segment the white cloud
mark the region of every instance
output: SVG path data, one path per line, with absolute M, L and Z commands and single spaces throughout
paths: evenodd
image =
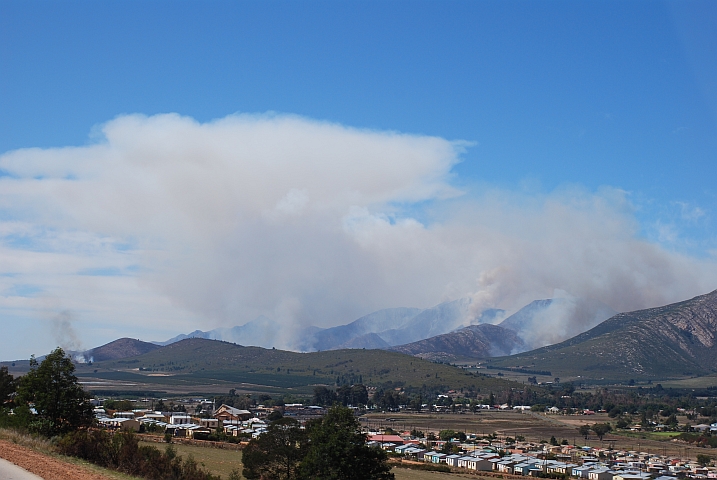
M 596 298 L 618 310 L 646 307 L 703 293 L 717 285 L 714 264 L 671 253 L 636 237 L 637 225 L 624 193 L 610 188 L 594 193 L 572 187 L 545 195 L 499 190 L 464 193 L 452 185 L 451 171 L 466 144 L 432 137 L 362 130 L 290 116 L 235 115 L 205 125 L 177 115 L 141 116 L 122 116 L 104 125 L 104 142 L 81 147 L 17 150 L 0 156 L 0 168 L 10 174 L 0 179 L 0 275 L 0 310 L 27 317 L 53 318 L 65 311 L 91 327 L 78 333 L 87 347 L 120 334 L 147 339 L 154 335 L 240 324 L 264 314 L 289 326 L 343 324 L 375 309 L 394 306 L 425 306 L 471 294 L 482 305 L 515 309 L 536 298 L 549 297 L 557 287 L 572 295 Z M 17 295 L 19 284 L 35 286 L 25 298 Z M 410 214 L 420 210 L 423 223 Z

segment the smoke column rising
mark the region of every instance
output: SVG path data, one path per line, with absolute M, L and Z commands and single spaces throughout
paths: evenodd
M 290 344 L 296 331 L 309 325 L 328 326 L 346 323 L 372 311 L 395 306 L 428 307 L 446 300 L 471 297 L 474 317 L 487 308 L 502 308 L 511 313 L 533 300 L 551 297 L 556 288 L 573 297 L 593 299 L 621 312 L 689 298 L 717 288 L 717 269 L 713 258 L 693 259 L 642 239 L 629 192 L 608 186 L 594 193 L 572 185 L 548 193 L 475 186 L 456 187 L 452 170 L 469 144 L 434 137 L 362 130 L 285 115 L 236 115 L 204 124 L 176 115 L 118 117 L 102 127 L 102 142 L 80 147 L 17 150 L 0 157 L 0 207 L 4 211 L 0 260 L 11 262 L 21 280 L 38 284 L 42 293 L 35 298 L 3 298 L 0 309 L 15 308 L 32 314 L 44 295 L 55 296 L 101 328 L 120 324 L 126 336 L 141 337 L 145 329 L 179 332 L 243 324 L 262 315 L 280 323 L 278 346 Z M 55 323 L 66 345 L 75 345 L 70 314 L 60 313 Z M 21 232 L 38 232 L 31 242 L 42 243 L 43 251 L 9 241 Z

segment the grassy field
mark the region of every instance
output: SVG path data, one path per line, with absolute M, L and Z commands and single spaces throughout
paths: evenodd
M 191 455 L 198 464 L 211 473 L 215 475 L 219 475 L 224 479 L 228 478 L 231 472 L 236 469 L 241 473 L 243 466 L 241 460 L 242 451 L 220 449 L 190 445 L 176 444 L 171 445 L 176 449 L 177 453 L 186 459 Z M 156 447 L 162 450 L 166 448 L 166 444 L 161 444 L 149 442 L 140 442 L 141 445 L 147 445 Z
M 663 441 L 670 440 L 680 435 L 682 432 L 640 432 L 622 431 L 615 434 L 629 438 L 640 439 L 647 439 L 659 441 Z
M 661 382 L 664 388 L 704 388 L 717 387 L 717 374 L 711 374 L 713 375 L 699 376 L 676 380 L 669 380 Z

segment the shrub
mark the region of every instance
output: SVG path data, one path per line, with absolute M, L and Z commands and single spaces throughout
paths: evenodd
M 201 469 L 190 455 L 185 461 L 179 456 L 170 444 L 163 453 L 154 446 L 140 446 L 137 436 L 130 432 L 111 434 L 103 430 L 89 430 L 83 429 L 68 434 L 61 439 L 58 444 L 58 450 L 63 454 L 84 459 L 92 463 L 128 474 L 154 480 L 216 480 L 216 477 Z

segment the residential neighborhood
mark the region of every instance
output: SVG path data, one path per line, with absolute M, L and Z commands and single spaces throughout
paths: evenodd
M 619 450 L 603 447 L 528 442 L 511 439 L 499 440 L 474 433 L 463 433 L 464 438 L 440 439 L 432 432 L 422 437 L 411 431 L 397 432 L 390 428 L 364 428 L 368 446 L 379 448 L 389 453 L 395 461 L 440 464 L 456 469 L 477 472 L 493 472 L 506 475 L 558 478 L 570 477 L 589 480 L 633 480 L 691 478 L 717 478 L 717 468 L 703 465 L 689 459 L 636 450 Z M 326 407 L 298 404 L 287 404 L 280 407 L 266 407 L 262 405 L 246 410 L 223 404 L 210 409 L 211 416 L 193 416 L 183 412 L 163 412 L 144 409 L 110 412 L 99 406 L 94 411 L 99 424 L 105 428 L 158 433 L 179 439 L 205 440 L 219 431 L 227 439 L 239 443 L 255 438 L 266 432 L 273 415 L 293 417 L 303 425 L 312 418 L 319 418 L 326 413 Z M 485 405 L 484 409 L 511 410 L 521 414 L 531 409 L 527 406 Z M 695 431 L 717 431 L 717 423 L 692 426 Z M 556 408 L 546 408 L 546 414 L 566 413 Z M 585 411 L 582 415 L 594 415 L 593 411 Z

